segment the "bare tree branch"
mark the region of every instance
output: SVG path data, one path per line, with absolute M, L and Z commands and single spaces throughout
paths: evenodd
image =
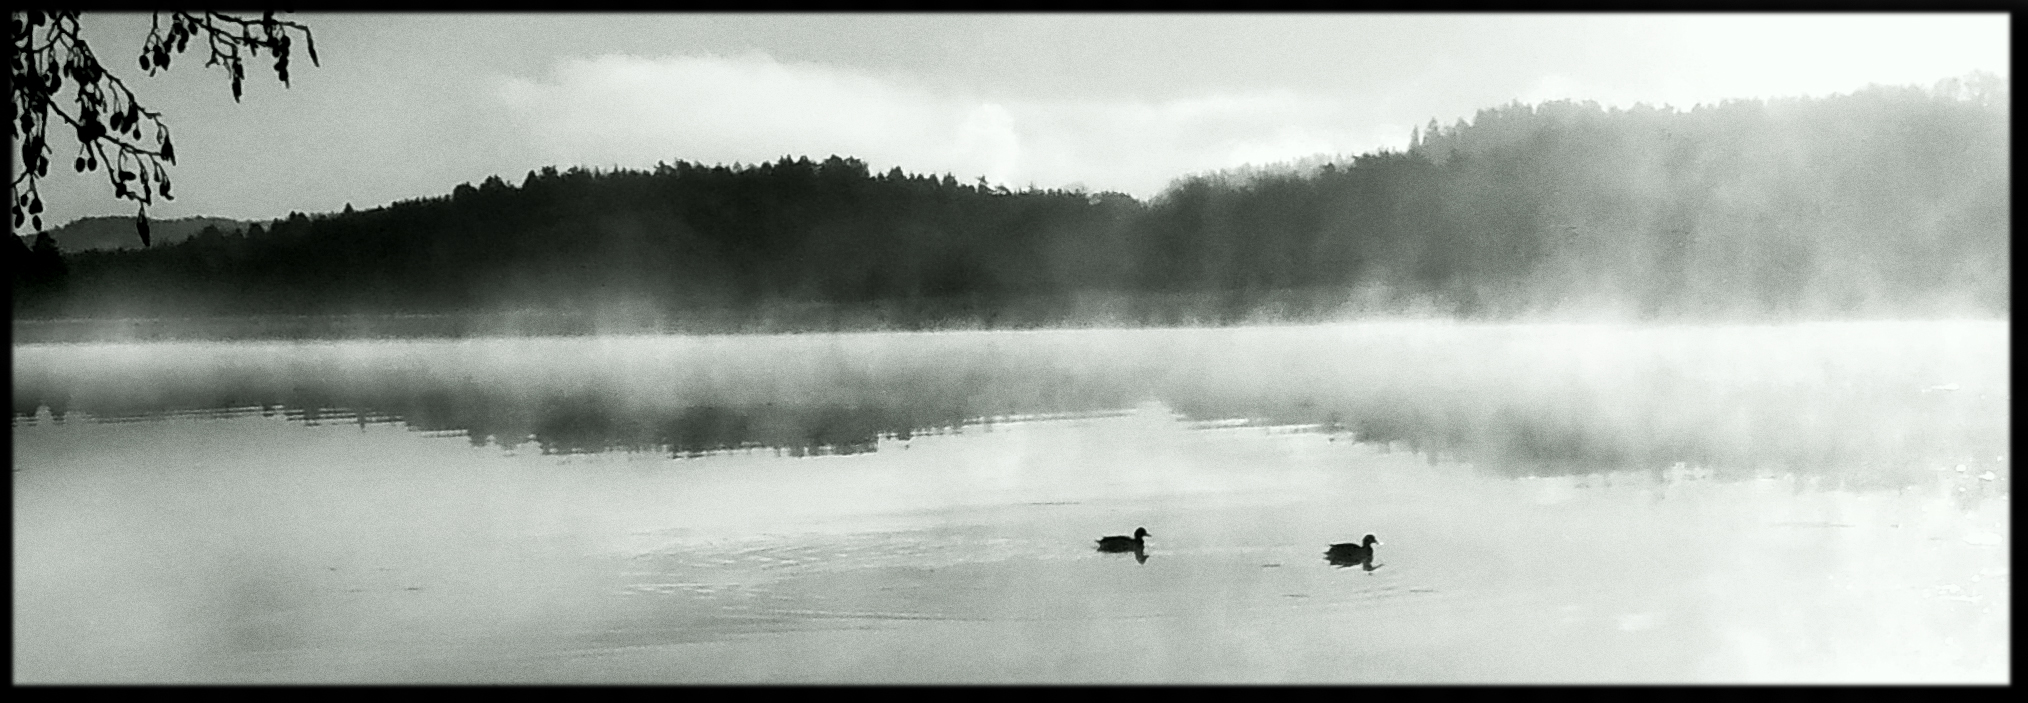
M 124 81 L 109 73 L 79 33 L 77 11 L 30 11 L 10 13 L 10 37 L 14 50 L 10 71 L 12 99 L 8 135 L 20 144 L 19 171 L 12 177 L 14 227 L 29 223 L 40 230 L 43 202 L 36 183 L 48 174 L 49 150 L 46 134 L 52 115 L 73 129 L 80 146 L 72 165 L 79 173 L 104 167 L 115 196 L 138 203 L 137 228 L 144 246 L 149 244 L 145 211 L 156 195 L 173 200 L 165 164 L 176 163 L 175 150 L 161 113 L 142 107 Z M 156 12 L 136 63 L 151 76 L 169 67 L 174 57 L 186 51 L 190 38 L 202 36 L 209 53 L 206 66 L 225 66 L 235 103 L 243 96 L 244 60 L 268 53 L 279 80 L 288 87 L 292 32 L 301 32 L 314 66 L 318 63 L 310 28 L 299 23 L 277 19 L 271 11 L 256 19 L 215 12 L 178 12 Z M 69 100 L 58 101 L 67 81 L 73 86 Z M 68 102 L 74 109 L 67 112 L 58 102 Z

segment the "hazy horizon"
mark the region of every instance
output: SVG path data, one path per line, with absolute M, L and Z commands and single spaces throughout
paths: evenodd
M 790 156 L 859 158 L 873 169 L 943 174 L 1009 186 L 1120 191 L 1147 200 L 1177 178 L 1207 172 L 1406 147 L 1412 129 L 1433 119 L 1447 126 L 1496 105 L 1569 99 L 1625 108 L 1638 103 L 1682 109 L 1723 100 L 1832 95 L 1876 84 L 1925 86 L 1980 70 L 2007 77 L 2010 36 L 2005 14 L 1672 15 L 1112 14 L 767 15 L 689 14 L 289 14 L 314 31 L 322 64 L 297 68 L 287 89 L 256 59 L 243 102 L 232 101 L 224 76 L 192 52 L 155 77 L 146 76 L 131 62 L 150 21 L 145 13 L 86 13 L 81 30 L 105 66 L 131 85 L 144 106 L 164 112 L 182 157 L 169 171 L 179 197 L 150 207 L 151 218 L 214 217 L 257 221 L 435 196 L 494 175 L 513 181 L 542 166 L 639 169 L 664 161 L 752 164 Z M 39 183 L 50 228 L 89 216 L 132 215 L 134 203 L 113 198 L 101 175 L 57 168 Z M 60 133 L 50 146 L 60 156 L 75 146 Z

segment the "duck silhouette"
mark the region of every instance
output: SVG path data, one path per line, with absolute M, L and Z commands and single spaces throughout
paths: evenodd
M 1133 536 L 1111 536 L 1103 537 L 1097 540 L 1098 545 L 1097 550 L 1101 552 L 1120 553 L 1132 553 L 1138 563 L 1145 564 L 1148 558 L 1145 548 L 1144 538 L 1150 534 L 1143 528 L 1138 528 Z
M 1369 572 L 1379 567 L 1371 563 L 1375 553 L 1372 546 L 1381 544 L 1373 534 L 1367 534 L 1360 543 L 1340 543 L 1330 545 L 1325 554 L 1326 559 L 1335 566 L 1341 567 L 1360 566 Z
M 1107 552 L 1136 552 L 1144 549 L 1144 538 L 1150 535 L 1144 527 L 1137 529 L 1132 537 L 1122 536 L 1106 536 L 1097 540 L 1098 551 Z

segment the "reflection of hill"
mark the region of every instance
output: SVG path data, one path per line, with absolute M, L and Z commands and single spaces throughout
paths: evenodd
M 1865 483 L 1890 482 L 1967 462 L 1987 464 L 2003 473 L 2010 439 L 2008 344 L 2002 324 L 1881 323 L 1787 327 L 1407 326 L 1288 328 L 1196 336 L 1196 343 L 1173 350 L 1182 357 L 1216 353 L 1273 373 L 1236 373 L 1207 366 L 1198 373 L 1174 373 L 1160 395 L 1186 416 L 1248 417 L 1256 422 L 1315 426 L 1321 429 L 1516 475 L 1553 475 L 1622 470 L 1662 470 L 1679 462 L 1735 477 L 1770 470 L 1831 476 Z M 1951 391 L 1928 389 L 1942 378 L 1961 382 Z
M 871 452 L 882 438 L 903 439 L 1017 414 L 1085 413 L 1131 407 L 1137 399 L 1111 383 L 1074 383 L 1062 372 L 1006 355 L 981 364 L 961 353 L 949 364 L 847 364 L 819 338 L 800 337 L 638 340 L 613 357 L 583 353 L 586 340 L 498 341 L 499 346 L 415 343 L 313 347 L 331 357 L 286 356 L 261 347 L 195 345 L 153 356 L 126 355 L 137 347 L 106 345 L 82 353 L 90 362 L 60 370 L 29 363 L 15 369 L 14 421 L 32 420 L 43 406 L 56 416 L 78 411 L 98 421 L 260 412 L 311 424 L 400 422 L 417 431 L 467 437 L 473 445 L 538 446 L 546 453 L 654 451 L 686 456 L 741 449 L 777 449 L 794 456 Z M 933 353 L 953 340 L 942 336 L 921 346 Z M 730 356 L 715 353 L 715 345 L 735 348 Z
M 756 448 L 778 449 L 795 456 L 872 452 L 881 437 L 904 439 L 926 430 L 955 427 L 972 418 L 964 407 L 896 406 L 789 406 L 770 404 L 754 407 L 708 405 L 679 408 L 627 410 L 608 399 L 590 395 L 545 398 L 529 406 L 497 405 L 482 397 L 439 394 L 428 404 L 404 416 L 411 429 L 463 431 L 475 445 L 489 441 L 509 447 L 528 441 L 538 444 L 544 453 L 577 453 L 607 451 L 665 451 L 678 456 L 698 456 L 714 452 Z
M 894 405 L 794 405 L 770 403 L 746 406 L 713 404 L 669 407 L 630 407 L 619 398 L 597 393 L 526 397 L 449 384 L 394 393 L 384 388 L 366 392 L 296 385 L 288 388 L 243 389 L 239 392 L 154 394 L 146 401 L 111 405 L 71 406 L 64 391 L 46 387 L 16 394 L 15 419 L 32 418 L 43 404 L 55 415 L 67 410 L 84 411 L 97 421 L 130 421 L 150 418 L 281 413 L 288 419 L 311 424 L 400 422 L 415 431 L 466 437 L 476 447 L 490 443 L 508 448 L 534 443 L 545 453 L 583 453 L 609 451 L 652 451 L 692 457 L 720 451 L 760 448 L 783 450 L 793 456 L 871 452 L 882 438 L 907 439 L 913 435 L 956 428 L 976 419 L 979 414 L 964 405 L 925 399 Z
M 584 338 L 282 344 L 63 345 L 16 347 L 13 402 L 17 424 L 43 406 L 104 419 L 266 408 L 306 422 L 403 422 L 415 430 L 466 437 L 475 444 L 536 444 L 549 453 L 631 450 L 687 455 L 748 448 L 775 448 L 794 455 L 870 452 L 880 439 L 950 429 L 986 418 L 1115 410 L 1157 400 L 1189 418 L 1308 426 L 1514 475 L 1549 475 L 1686 466 L 1730 477 L 1772 469 L 1888 484 L 1960 464 L 2007 477 L 2010 407 L 2007 329 L 2003 323 L 1878 323 L 1777 327 L 1655 327 L 1374 323 L 1357 325 L 1179 330 L 1108 330 L 976 333 Z

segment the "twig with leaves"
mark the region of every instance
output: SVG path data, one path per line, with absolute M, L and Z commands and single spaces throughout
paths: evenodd
M 173 200 L 165 165 L 177 162 L 174 146 L 161 113 L 142 107 L 124 81 L 108 72 L 78 31 L 79 11 L 29 11 L 11 13 L 10 31 L 14 50 L 11 71 L 12 114 L 8 123 L 11 140 L 20 145 L 20 159 L 12 179 L 14 227 L 29 223 L 40 231 L 43 205 L 36 183 L 48 174 L 50 148 L 45 137 L 52 117 L 75 130 L 79 148 L 72 165 L 80 173 L 104 167 L 116 197 L 138 202 L 137 231 L 144 246 L 150 243 L 146 212 L 156 195 Z M 270 11 L 255 19 L 214 12 L 156 12 L 137 64 L 151 76 L 164 69 L 198 37 L 210 51 L 206 66 L 225 66 L 235 103 L 243 97 L 244 61 L 265 52 L 274 57 L 274 71 L 286 87 L 294 32 L 300 32 L 314 66 L 318 60 L 309 27 L 277 18 Z M 67 81 L 75 87 L 69 100 L 58 101 Z

